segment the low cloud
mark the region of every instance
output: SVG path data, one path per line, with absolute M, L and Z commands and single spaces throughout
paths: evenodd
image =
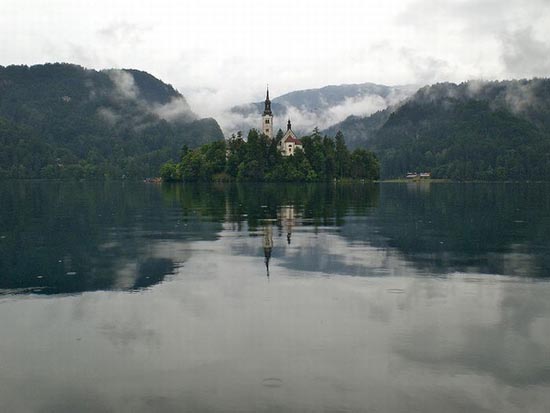
M 108 108 L 104 107 L 100 107 L 97 111 L 98 116 L 110 125 L 112 126 L 116 124 L 120 119 L 120 115 L 119 115 L 112 110 Z
M 293 130 L 300 134 L 308 134 L 316 127 L 323 130 L 344 120 L 351 115 L 360 116 L 367 116 L 394 105 L 410 96 L 418 88 L 412 87 L 401 87 L 392 89 L 386 96 L 375 94 L 348 96 L 338 103 L 331 106 L 327 101 L 313 109 L 305 106 L 297 106 L 289 104 L 285 99 L 277 99 L 273 100 L 285 109 L 274 116 L 275 132 L 279 129 L 285 130 L 288 118 L 292 121 Z M 261 112 L 255 104 L 239 106 L 239 112 L 227 110 L 215 117 L 227 136 L 241 130 L 245 134 L 250 128 L 259 128 L 261 121 Z
M 536 37 L 531 27 L 529 27 L 509 33 L 505 33 L 501 38 L 502 46 L 503 47 L 502 58 L 506 71 L 515 77 L 525 77 L 550 76 L 550 43 L 547 39 L 543 40 Z
M 112 97 L 117 100 L 128 101 L 132 101 L 140 107 L 145 113 L 154 115 L 159 118 L 172 122 L 180 121 L 187 122 L 196 119 L 196 115 L 191 110 L 184 97 L 174 97 L 167 104 L 152 103 L 148 102 L 140 96 L 140 89 L 136 83 L 133 75 L 129 71 L 112 69 L 107 71 L 108 75 L 112 81 L 114 86 L 112 93 Z M 98 115 L 111 124 L 115 124 L 120 120 L 120 116 L 115 113 L 111 110 L 103 107 L 98 110 Z M 133 119 L 137 127 L 142 126 L 143 120 L 139 119 Z M 144 121 L 149 122 L 149 120 Z
M 541 103 L 535 91 L 540 87 L 540 81 L 535 79 L 528 83 L 520 81 L 510 83 L 506 90 L 505 99 L 506 104 L 513 113 L 522 113 L 529 109 L 529 108 L 536 107 Z
M 132 74 L 126 71 L 122 70 L 108 70 L 107 72 L 115 87 L 113 92 L 113 96 L 119 99 L 137 100 L 139 91 Z
M 169 103 L 162 105 L 158 104 L 153 106 L 150 110 L 159 117 L 163 119 L 171 122 L 175 121 L 188 120 L 192 120 L 196 118 L 195 114 L 191 110 L 185 99 L 182 97 L 178 97 L 172 99 Z

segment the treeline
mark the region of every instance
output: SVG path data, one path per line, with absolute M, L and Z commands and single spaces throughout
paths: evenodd
M 373 153 L 364 149 L 357 149 L 351 152 L 347 149 L 342 132 L 333 137 L 322 136 L 316 128 L 311 135 L 301 138 L 303 150 L 297 149 L 294 155 L 286 157 L 281 154 L 278 148 L 278 143 L 282 137 L 281 130 L 275 139 L 270 139 L 253 128 L 245 140 L 240 136 L 233 136 L 227 140 L 206 144 L 195 150 L 183 149 L 180 162 L 169 162 L 163 165 L 160 171 L 161 177 L 166 181 L 204 181 L 221 180 L 287 182 L 303 182 L 326 181 L 336 179 L 357 179 L 374 180 L 379 178 L 379 162 Z

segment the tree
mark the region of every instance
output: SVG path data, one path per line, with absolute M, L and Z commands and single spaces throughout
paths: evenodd
M 335 153 L 336 173 L 336 177 L 340 178 L 349 176 L 350 172 L 350 155 L 345 143 L 344 136 L 342 132 L 338 131 L 335 137 Z
M 246 141 L 234 135 L 227 142 L 219 141 L 204 145 L 198 149 L 188 151 L 176 168 L 176 173 L 171 162 L 161 169 L 162 176 L 169 180 L 175 177 L 186 180 L 213 180 L 223 173 L 223 179 L 228 177 L 241 181 L 258 181 L 309 182 L 321 180 L 330 180 L 336 177 L 340 178 L 355 177 L 363 179 L 377 179 L 379 175 L 379 165 L 373 153 L 365 150 L 356 151 L 351 157 L 341 134 L 338 135 L 336 140 L 326 136 L 323 139 L 316 129 L 311 136 L 302 138 L 303 150 L 298 147 L 293 155 L 285 157 L 281 155 L 276 142 L 252 128 L 248 134 Z

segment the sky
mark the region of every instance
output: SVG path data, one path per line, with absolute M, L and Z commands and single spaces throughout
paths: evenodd
M 262 100 L 268 82 L 273 97 L 295 90 L 320 87 L 331 84 L 374 82 L 388 85 L 433 83 L 443 81 L 459 82 L 471 79 L 500 79 L 550 76 L 550 0 L 269 0 L 94 0 L 0 0 L 0 65 L 69 62 L 95 69 L 114 68 L 134 68 L 144 70 L 172 85 L 185 95 L 195 112 L 202 116 L 213 116 L 233 105 Z

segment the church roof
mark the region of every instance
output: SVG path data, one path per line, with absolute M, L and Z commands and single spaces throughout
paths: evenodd
M 269 89 L 267 88 L 266 94 L 266 98 L 264 104 L 264 110 L 263 115 L 266 116 L 268 116 L 266 115 L 272 116 L 271 106 L 271 102 L 269 98 Z
M 302 143 L 299 139 L 295 137 L 293 133 L 291 133 L 285 138 L 283 140 L 284 143 L 293 143 L 296 145 L 302 145 Z

